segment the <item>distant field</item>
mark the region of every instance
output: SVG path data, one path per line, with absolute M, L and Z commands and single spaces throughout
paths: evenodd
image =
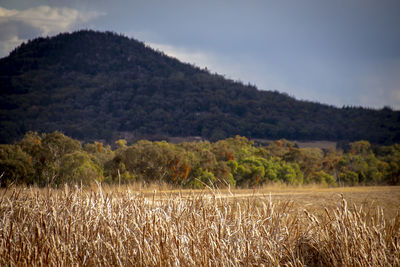
M 336 208 L 340 201 L 342 194 L 350 206 L 354 205 L 361 207 L 366 211 L 379 207 L 383 208 L 385 214 L 392 218 L 393 215 L 400 210 L 400 186 L 380 186 L 376 187 L 354 187 L 332 188 L 326 188 L 310 187 L 291 189 L 268 188 L 258 191 L 254 191 L 257 197 L 269 198 L 269 192 L 273 201 L 293 201 L 296 207 L 300 209 L 315 210 L 319 210 L 326 207 L 329 208 Z M 238 191 L 236 197 L 242 197 L 242 195 L 251 195 L 253 192 L 246 191 Z
M 201 191 L 112 186 L 87 188 L 67 187 L 61 190 L 29 188 L 14 188 L 0 191 L 0 266 L 74 265 L 95 266 L 225 266 L 249 265 L 266 266 L 400 266 L 400 187 L 366 187 L 328 188 L 308 187 L 298 188 L 273 186 L 255 190 L 205 190 Z
M 245 200 L 250 199 L 260 201 L 269 201 L 270 199 L 274 202 L 292 201 L 294 206 L 300 210 L 305 209 L 317 212 L 322 211 L 326 208 L 333 209 L 339 205 L 343 195 L 351 208 L 354 205 L 361 207 L 365 211 L 373 212 L 377 207 L 382 208 L 385 216 L 392 219 L 396 212 L 400 212 L 400 186 L 392 186 L 346 187 L 324 188 L 316 186 L 297 187 L 271 186 L 258 189 L 250 189 L 218 190 L 217 198 L 224 198 L 234 200 Z M 140 190 L 147 198 L 163 199 L 174 196 L 180 195 L 184 197 L 188 197 L 193 194 L 212 195 L 216 193 L 209 190 L 185 190 L 181 191 L 173 190 L 160 190 L 155 188 L 150 190 Z

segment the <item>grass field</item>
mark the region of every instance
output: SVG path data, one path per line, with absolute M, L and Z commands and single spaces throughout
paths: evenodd
M 0 192 L 0 266 L 60 265 L 107 266 L 234 266 L 242 265 L 279 266 L 400 266 L 400 187 L 372 187 L 324 188 L 312 187 L 294 188 L 274 186 L 253 190 L 215 190 L 193 191 L 166 190 L 129 187 L 96 187 L 83 189 L 74 187 L 66 187 L 62 190 L 27 188 L 13 188 Z

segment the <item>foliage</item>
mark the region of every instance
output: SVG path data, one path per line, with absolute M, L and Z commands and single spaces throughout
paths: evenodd
M 378 184 L 382 182 L 383 180 L 388 178 L 388 164 L 378 159 L 370 148 L 370 143 L 366 141 L 358 141 L 350 144 L 351 149 L 350 152 L 344 155 L 339 162 L 339 166 L 342 172 L 341 178 L 342 178 L 344 182 L 349 183 L 353 185 L 362 184 L 373 183 Z
M 376 156 L 381 159 L 381 161 L 378 166 L 384 169 L 384 179 L 388 184 L 395 185 L 400 185 L 400 144 L 395 144 L 391 146 L 381 146 L 376 147 L 375 152 Z
M 77 151 L 72 153 L 64 155 L 62 159 L 61 158 L 60 175 L 57 184 L 72 183 L 89 184 L 102 179 L 102 170 L 99 165 L 95 163 L 96 159 L 92 160 L 86 152 L 82 151 Z
M 399 184 L 400 167 L 400 145 L 386 146 L 373 146 L 367 141 L 359 141 L 348 144 L 349 150 L 346 154 L 340 150 L 323 150 L 315 148 L 297 148 L 295 144 L 285 140 L 273 141 L 268 146 L 260 146 L 244 137 L 238 136 L 215 142 L 204 141 L 175 144 L 164 141 L 155 142 L 144 140 L 128 145 L 127 141 L 122 139 L 117 141 L 114 150 L 109 146 L 104 146 L 102 142 L 87 143 L 83 146 L 77 141 L 59 132 L 48 134 L 40 134 L 29 131 L 21 141 L 13 145 L 0 145 L 0 165 L 1 185 L 6 186 L 10 183 L 36 184 L 42 186 L 50 184 L 56 186 L 65 183 L 76 183 L 89 184 L 95 181 L 103 181 L 108 183 L 123 184 L 132 182 L 170 184 L 174 186 L 194 188 L 215 187 L 256 187 L 271 183 L 284 183 L 289 185 L 320 184 L 325 186 L 394 184 Z
M 1 186 L 6 186 L 12 183 L 20 184 L 24 182 L 29 184 L 32 183 L 34 171 L 32 163 L 31 157 L 23 151 L 20 147 L 11 145 L 0 145 L 0 182 Z
M 338 184 L 333 176 L 333 175 L 327 173 L 322 170 L 315 172 L 307 178 L 306 183 L 311 183 L 320 184 L 326 186 L 335 186 Z M 342 180 L 344 180 L 344 177 L 342 177 Z

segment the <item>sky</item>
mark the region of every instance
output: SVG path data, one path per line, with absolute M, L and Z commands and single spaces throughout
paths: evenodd
M 336 106 L 360 106 L 379 109 L 385 106 L 400 111 L 400 0 L 204 0 L 49 0 L 0 0 L 0 57 L 4 57 L 22 42 L 41 36 L 52 36 L 62 32 L 70 32 L 81 29 L 90 29 L 116 32 L 136 39 L 181 60 L 223 75 L 228 78 L 257 86 L 261 90 L 274 90 L 282 92 L 301 100 L 308 100 Z

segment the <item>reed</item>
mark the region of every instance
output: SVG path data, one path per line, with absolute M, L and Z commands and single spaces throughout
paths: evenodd
M 292 201 L 274 201 L 270 198 L 250 197 L 242 199 L 220 195 L 217 191 L 186 194 L 169 194 L 148 196 L 129 190 L 103 190 L 100 186 L 95 190 L 87 190 L 65 186 L 64 190 L 23 188 L 14 188 L 0 199 L 0 266 L 71 266 L 75 265 L 90 266 L 236 266 L 244 265 L 277 266 L 400 266 L 400 214 L 389 220 L 385 219 L 381 209 L 376 209 L 373 214 L 365 212 L 358 206 L 348 207 L 344 197 L 335 210 L 325 209 L 325 214 L 314 214 L 306 210 L 302 211 L 295 209 Z

